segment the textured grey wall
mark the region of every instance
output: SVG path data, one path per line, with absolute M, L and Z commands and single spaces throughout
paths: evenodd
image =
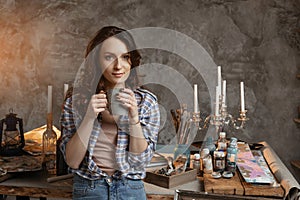
M 96 30 L 105 25 L 114 25 L 129 29 L 141 27 L 162 27 L 178 31 L 192 38 L 202 45 L 210 55 L 215 63 L 222 66 L 223 78 L 227 80 L 228 88 L 228 100 L 229 112 L 237 116 L 239 103 L 239 83 L 242 79 L 245 83 L 246 103 L 249 120 L 246 130 L 232 133 L 241 139 L 251 142 L 264 140 L 271 144 L 288 167 L 295 173 L 288 162 L 292 159 L 300 159 L 299 147 L 300 137 L 300 130 L 293 121 L 297 114 L 297 107 L 300 103 L 299 87 L 300 81 L 296 79 L 296 74 L 300 74 L 300 59 L 299 18 L 300 2 L 295 0 L 242 0 L 238 1 L 226 0 L 194 0 L 186 1 L 180 0 L 152 1 L 130 0 L 125 1 L 111 0 L 91 0 L 87 1 L 77 0 L 64 1 L 54 0 L 43 1 L 33 0 L 0 0 L 0 7 L 0 116 L 2 119 L 11 107 L 19 117 L 23 118 L 26 131 L 44 124 L 46 119 L 47 84 L 54 85 L 54 121 L 57 126 L 60 112 L 63 90 L 63 83 L 72 83 L 78 68 L 83 60 L 85 46 Z M 169 52 L 161 50 L 146 49 L 142 51 L 144 58 L 144 63 L 157 63 L 172 67 L 177 70 L 189 80 L 190 84 L 198 83 L 201 109 L 203 113 L 210 113 L 210 101 L 207 89 L 200 74 L 196 73 L 189 62 Z M 157 95 L 162 105 L 166 110 L 168 115 L 167 122 L 159 137 L 160 142 L 169 142 L 174 135 L 168 110 L 179 106 L 174 93 L 165 87 L 153 84 L 149 85 Z

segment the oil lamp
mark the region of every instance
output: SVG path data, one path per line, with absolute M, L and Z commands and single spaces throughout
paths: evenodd
M 10 109 L 8 115 L 7 113 L 6 118 L 1 120 L 0 123 L 0 150 L 0 154 L 4 156 L 15 156 L 20 155 L 23 153 L 22 148 L 24 147 L 25 143 L 23 129 L 23 123 L 21 118 L 16 118 L 17 114 L 13 114 L 13 109 Z M 17 129 L 17 125 L 18 123 L 19 127 Z

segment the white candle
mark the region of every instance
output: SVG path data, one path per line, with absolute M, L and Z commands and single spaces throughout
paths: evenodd
M 47 109 L 47 113 L 52 113 L 52 85 L 48 85 L 48 100 Z
M 240 82 L 240 87 L 241 101 L 241 112 L 245 112 L 245 100 L 244 97 L 245 99 L 244 94 L 244 82 Z
M 215 112 L 215 116 L 219 116 L 219 86 L 216 86 L 216 99 Z
M 223 80 L 223 85 L 222 90 L 223 88 L 222 93 L 222 105 L 225 106 L 226 104 L 226 80 Z
M 217 81 L 217 86 L 219 86 L 219 90 L 218 94 L 221 95 L 222 90 L 222 86 L 221 83 L 222 85 L 221 81 L 222 82 L 221 67 L 222 66 L 218 66 L 217 71 L 217 77 L 218 81 L 217 79 L 218 83 Z
M 198 111 L 198 93 L 197 84 L 194 84 L 194 113 L 197 113 Z
M 67 93 L 68 87 L 69 87 L 68 84 L 64 84 L 64 91 L 63 98 L 65 98 Z
M 217 81 L 218 86 L 222 87 L 221 86 L 221 79 L 222 81 L 221 72 L 221 66 L 218 66 L 217 71 L 217 79 L 218 83 Z M 220 87 L 220 89 L 221 89 L 221 88 Z

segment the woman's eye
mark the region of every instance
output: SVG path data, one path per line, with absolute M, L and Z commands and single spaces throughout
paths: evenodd
M 105 58 L 105 60 L 109 61 L 113 60 L 113 56 L 109 55 L 106 55 Z
M 123 56 L 123 57 L 125 60 L 129 60 L 130 59 L 130 55 L 128 54 L 124 55 Z

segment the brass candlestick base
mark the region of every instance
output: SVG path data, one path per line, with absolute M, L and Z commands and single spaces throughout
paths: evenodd
M 240 112 L 240 117 L 237 119 L 240 121 L 247 121 L 250 119 L 246 117 L 246 114 L 247 110 L 243 111 L 245 112 L 241 111 Z
M 250 119 L 246 117 L 246 114 L 247 110 L 244 111 L 240 111 L 240 118 L 239 116 L 238 121 L 240 121 L 240 125 L 237 125 L 236 120 L 234 120 L 233 124 L 235 129 L 240 130 L 238 129 L 243 129 L 245 125 L 246 121 L 247 121 Z
M 201 121 L 200 112 L 195 112 L 197 113 L 193 112 L 192 115 L 192 120 L 195 122 L 200 122 Z
M 213 115 L 211 120 L 210 123 L 211 124 L 217 126 L 223 125 L 222 124 L 222 116 L 220 115 Z

